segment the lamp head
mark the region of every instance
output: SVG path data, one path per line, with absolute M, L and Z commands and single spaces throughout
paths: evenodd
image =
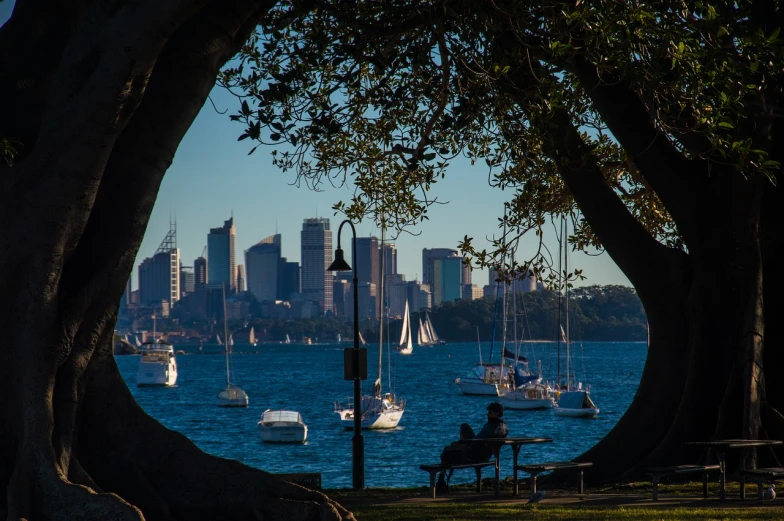
M 335 250 L 335 259 L 327 269 L 327 271 L 352 271 L 351 266 L 345 261 L 343 249 L 339 248 Z

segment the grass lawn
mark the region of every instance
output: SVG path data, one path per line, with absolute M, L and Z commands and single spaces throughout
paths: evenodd
M 350 489 L 328 490 L 323 492 L 353 512 L 359 521 L 373 520 L 398 521 L 433 520 L 466 521 L 507 521 L 520 519 L 553 520 L 591 520 L 626 519 L 658 521 L 663 520 L 784 520 L 784 499 L 761 503 L 756 498 L 756 486 L 747 486 L 747 499 L 742 502 L 738 499 L 738 484 L 728 483 L 727 490 L 729 500 L 718 501 L 716 486 L 712 484 L 708 500 L 702 500 L 701 483 L 666 485 L 660 488 L 660 501 L 655 503 L 651 499 L 651 483 L 632 483 L 590 491 L 582 500 L 571 490 L 549 490 L 547 498 L 536 506 L 527 504 L 527 490 L 516 498 L 505 489 L 498 498 L 489 494 L 476 495 L 472 485 L 455 487 L 448 496 L 430 499 L 426 488 L 396 489 L 369 489 L 357 492 Z

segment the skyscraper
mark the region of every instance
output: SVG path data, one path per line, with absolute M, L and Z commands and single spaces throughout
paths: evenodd
M 176 241 L 176 223 L 170 223 L 170 230 L 158 248 L 153 257 L 145 259 L 139 266 L 138 271 L 140 300 L 143 305 L 159 305 L 165 299 L 171 306 L 180 298 L 180 259 Z
M 245 292 L 245 283 L 246 279 L 244 265 L 239 263 L 236 268 L 236 292 Z
M 351 267 L 356 270 L 358 282 L 360 287 L 364 284 L 371 284 L 373 288 L 373 295 L 377 296 L 380 286 L 380 261 L 379 240 L 375 237 L 358 237 L 356 241 L 357 252 L 356 257 L 356 266 Z M 360 307 L 360 316 L 363 317 L 369 316 L 378 317 L 379 313 L 380 299 L 371 300 L 365 299 L 362 305 L 373 301 L 374 309 L 369 309 L 364 307 Z
M 433 260 L 434 273 L 433 274 L 434 282 L 432 286 L 432 294 L 433 306 L 437 306 L 444 302 L 451 302 L 462 298 L 462 281 L 463 271 L 462 258 L 457 256 L 438 259 Z
M 282 241 L 279 233 L 262 240 L 245 251 L 245 262 L 247 267 L 248 289 L 256 298 L 259 302 L 279 300 L 280 289 L 279 285 L 282 279 L 281 268 L 281 255 Z
M 457 249 L 445 248 L 434 248 L 430 249 L 426 248 L 422 250 L 422 283 L 429 285 L 432 289 L 434 286 L 434 261 L 437 259 L 441 259 L 449 257 L 457 257 L 458 253 Z
M 281 258 L 282 273 L 280 281 L 278 299 L 290 302 L 292 294 L 297 294 L 301 292 L 300 273 L 300 264 L 297 262 L 287 262 L 287 258 Z
M 213 285 L 224 285 L 229 293 L 236 293 L 237 289 L 235 244 L 236 240 L 236 230 L 232 217 L 225 222 L 223 227 L 211 229 L 207 239 L 208 261 L 208 284 Z
M 194 291 L 199 289 L 205 286 L 208 282 L 207 263 L 207 259 L 202 256 L 195 259 L 193 268 L 194 272 Z
M 317 303 L 323 313 L 331 312 L 333 305 L 333 274 L 325 270 L 332 262 L 332 236 L 329 219 L 325 218 L 309 218 L 304 220 L 301 235 L 301 291 L 305 300 Z

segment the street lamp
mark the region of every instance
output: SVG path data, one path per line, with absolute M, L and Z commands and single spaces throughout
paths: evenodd
M 360 348 L 359 337 L 358 290 L 356 239 L 356 232 L 353 223 L 347 219 L 340 223 L 337 235 L 337 248 L 335 252 L 335 259 L 326 271 L 352 271 L 351 266 L 344 260 L 344 253 L 340 245 L 341 232 L 344 224 L 348 223 L 352 230 L 352 261 L 354 266 L 353 273 L 353 293 L 354 347 L 344 349 L 344 379 L 353 380 L 354 384 L 354 407 L 353 411 L 354 427 L 354 435 L 352 439 L 352 457 L 353 489 L 364 489 L 364 441 L 361 429 L 361 380 L 367 379 L 367 358 L 366 349 Z

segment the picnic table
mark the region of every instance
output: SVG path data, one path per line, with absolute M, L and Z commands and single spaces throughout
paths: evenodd
M 505 446 L 511 446 L 513 453 L 513 468 L 518 467 L 518 459 L 520 450 L 523 445 L 552 442 L 554 439 L 547 437 L 527 437 L 525 438 L 493 438 L 471 439 L 461 440 L 462 443 L 485 446 L 492 449 L 495 461 L 495 496 L 500 495 L 500 456 L 501 448 Z M 517 472 L 514 472 L 514 491 L 516 492 L 518 488 L 517 479 Z
M 766 447 L 771 447 L 777 445 L 782 445 L 783 441 L 775 440 L 728 439 L 722 440 L 699 441 L 685 442 L 683 445 L 703 447 L 709 450 L 713 450 L 719 463 L 720 469 L 720 500 L 726 499 L 725 487 L 726 481 L 726 462 L 725 464 L 726 451 L 732 449 L 742 449 L 744 453 L 741 457 L 741 471 L 742 480 L 745 470 L 745 451 L 751 448 Z M 743 479 L 740 489 L 740 499 L 745 499 L 745 488 Z

